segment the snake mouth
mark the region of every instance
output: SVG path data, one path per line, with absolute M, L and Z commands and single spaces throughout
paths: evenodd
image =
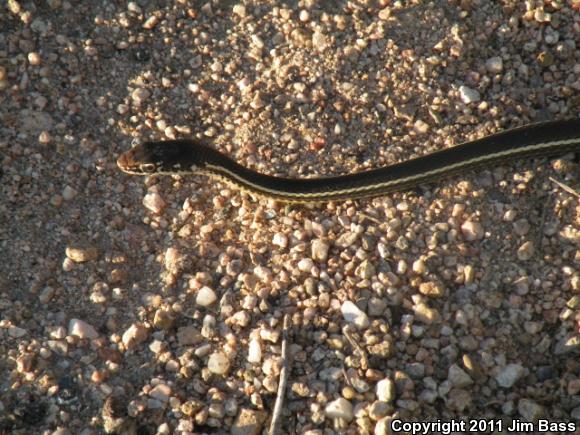
M 128 160 L 125 154 L 125 152 L 118 157 L 116 162 L 118 167 L 122 170 L 125 171 L 128 169 Z
M 125 152 L 118 157 L 116 162 L 118 167 L 125 173 L 134 174 L 140 175 L 142 173 L 140 171 L 136 170 L 136 166 L 132 163 L 132 159 L 128 156 L 128 152 Z

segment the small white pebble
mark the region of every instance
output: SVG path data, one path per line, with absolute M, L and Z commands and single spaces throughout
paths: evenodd
M 354 324 L 360 329 L 366 329 L 369 325 L 369 320 L 367 314 L 359 308 L 352 302 L 347 300 L 342 304 L 341 308 L 341 312 L 343 316 L 346 321 Z
M 143 325 L 139 323 L 134 323 L 123 333 L 122 338 L 123 343 L 127 349 L 132 349 L 146 340 L 148 336 L 148 329 Z
M 248 359 L 247 357 L 248 362 L 255 364 L 260 362 L 262 358 L 262 350 L 261 343 L 260 339 L 256 338 L 250 340 L 249 344 L 248 353 Z
M 241 4 L 237 4 L 233 6 L 232 12 L 236 15 L 237 15 L 242 18 L 244 18 L 246 15 L 247 14 L 245 6 Z
M 272 243 L 275 245 L 280 247 L 281 248 L 286 248 L 288 244 L 288 239 L 286 235 L 282 233 L 277 233 L 273 235 Z
M 153 192 L 145 195 L 143 199 L 143 204 L 147 209 L 156 214 L 160 214 L 166 206 L 165 202 L 161 196 L 157 192 Z
M 151 94 L 149 90 L 144 88 L 137 88 L 131 93 L 131 97 L 134 104 L 139 105 L 141 104 L 149 98 Z
M 222 375 L 227 374 L 230 368 L 230 362 L 228 358 L 224 352 L 219 351 L 210 355 L 207 366 L 210 372 L 215 374 Z
M 260 329 L 260 338 L 263 340 L 268 341 L 272 343 L 274 343 L 278 342 L 280 335 L 280 331 L 267 328 L 263 328 L 265 329 Z
M 311 254 L 313 259 L 320 262 L 325 262 L 328 257 L 328 252 L 330 247 L 328 243 L 321 239 L 316 239 L 312 241 L 311 248 Z
M 337 419 L 338 418 L 344 419 L 348 422 L 352 420 L 354 416 L 352 404 L 346 399 L 341 397 L 327 404 L 325 408 L 325 415 L 329 418 Z
M 466 86 L 463 85 L 459 87 L 459 92 L 461 100 L 466 104 L 470 104 L 471 103 L 480 101 L 480 93 L 476 90 L 470 88 Z
M 96 339 L 99 335 L 95 328 L 91 325 L 79 319 L 74 318 L 69 321 L 68 334 L 77 336 L 81 338 Z
M 302 258 L 298 263 L 298 269 L 303 272 L 310 272 L 314 266 L 314 263 L 312 259 L 308 258 Z
M 196 296 L 196 304 L 205 307 L 212 305 L 217 299 L 215 292 L 208 286 L 203 286 L 198 292 Z
M 469 221 L 465 221 L 461 226 L 461 231 L 464 237 L 468 241 L 472 241 L 482 239 L 484 235 L 484 231 L 483 227 L 479 222 Z
M 172 392 L 171 388 L 168 385 L 161 383 L 153 387 L 149 392 L 149 396 L 153 398 L 162 402 L 168 402 Z
M 377 383 L 376 388 L 376 393 L 378 400 L 385 402 L 391 402 L 394 400 L 396 392 L 395 383 L 389 378 L 384 378 Z

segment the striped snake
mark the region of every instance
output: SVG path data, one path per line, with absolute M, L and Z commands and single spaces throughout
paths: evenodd
M 225 155 L 194 140 L 174 140 L 143 143 L 122 154 L 117 161 L 119 168 L 126 173 L 140 175 L 173 174 L 202 174 L 227 183 L 255 195 L 292 203 L 336 201 L 379 196 L 391 192 L 408 189 L 477 168 L 488 167 L 523 158 L 559 155 L 580 149 L 580 118 L 532 124 L 509 130 L 396 164 L 372 170 L 352 174 L 312 179 L 297 179 L 276 177 L 258 173 L 240 165 Z

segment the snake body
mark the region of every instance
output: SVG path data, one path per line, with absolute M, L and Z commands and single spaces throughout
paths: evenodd
M 478 168 L 488 167 L 519 159 L 559 155 L 580 149 L 580 118 L 532 124 L 509 130 L 386 167 L 352 174 L 312 179 L 299 179 L 276 177 L 256 172 L 240 165 L 225 155 L 195 140 L 177 140 L 146 142 L 131 149 L 120 156 L 117 161 L 119 168 L 126 173 L 141 175 L 170 174 L 202 174 L 227 183 L 256 195 L 293 203 L 336 201 L 378 196 L 391 192 L 404 190 Z

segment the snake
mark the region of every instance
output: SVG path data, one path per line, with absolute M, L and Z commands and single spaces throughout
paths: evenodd
M 504 131 L 385 167 L 343 175 L 314 178 L 288 178 L 273 176 L 255 171 L 241 165 L 226 155 L 195 139 L 187 139 L 152 141 L 142 143 L 121 154 L 117 160 L 118 167 L 125 173 L 139 175 L 206 175 L 212 179 L 226 183 L 258 197 L 263 197 L 289 203 L 314 203 L 375 197 L 398 191 L 403 191 L 477 169 L 488 168 L 525 158 L 550 157 L 580 150 L 580 118 L 529 124 Z

